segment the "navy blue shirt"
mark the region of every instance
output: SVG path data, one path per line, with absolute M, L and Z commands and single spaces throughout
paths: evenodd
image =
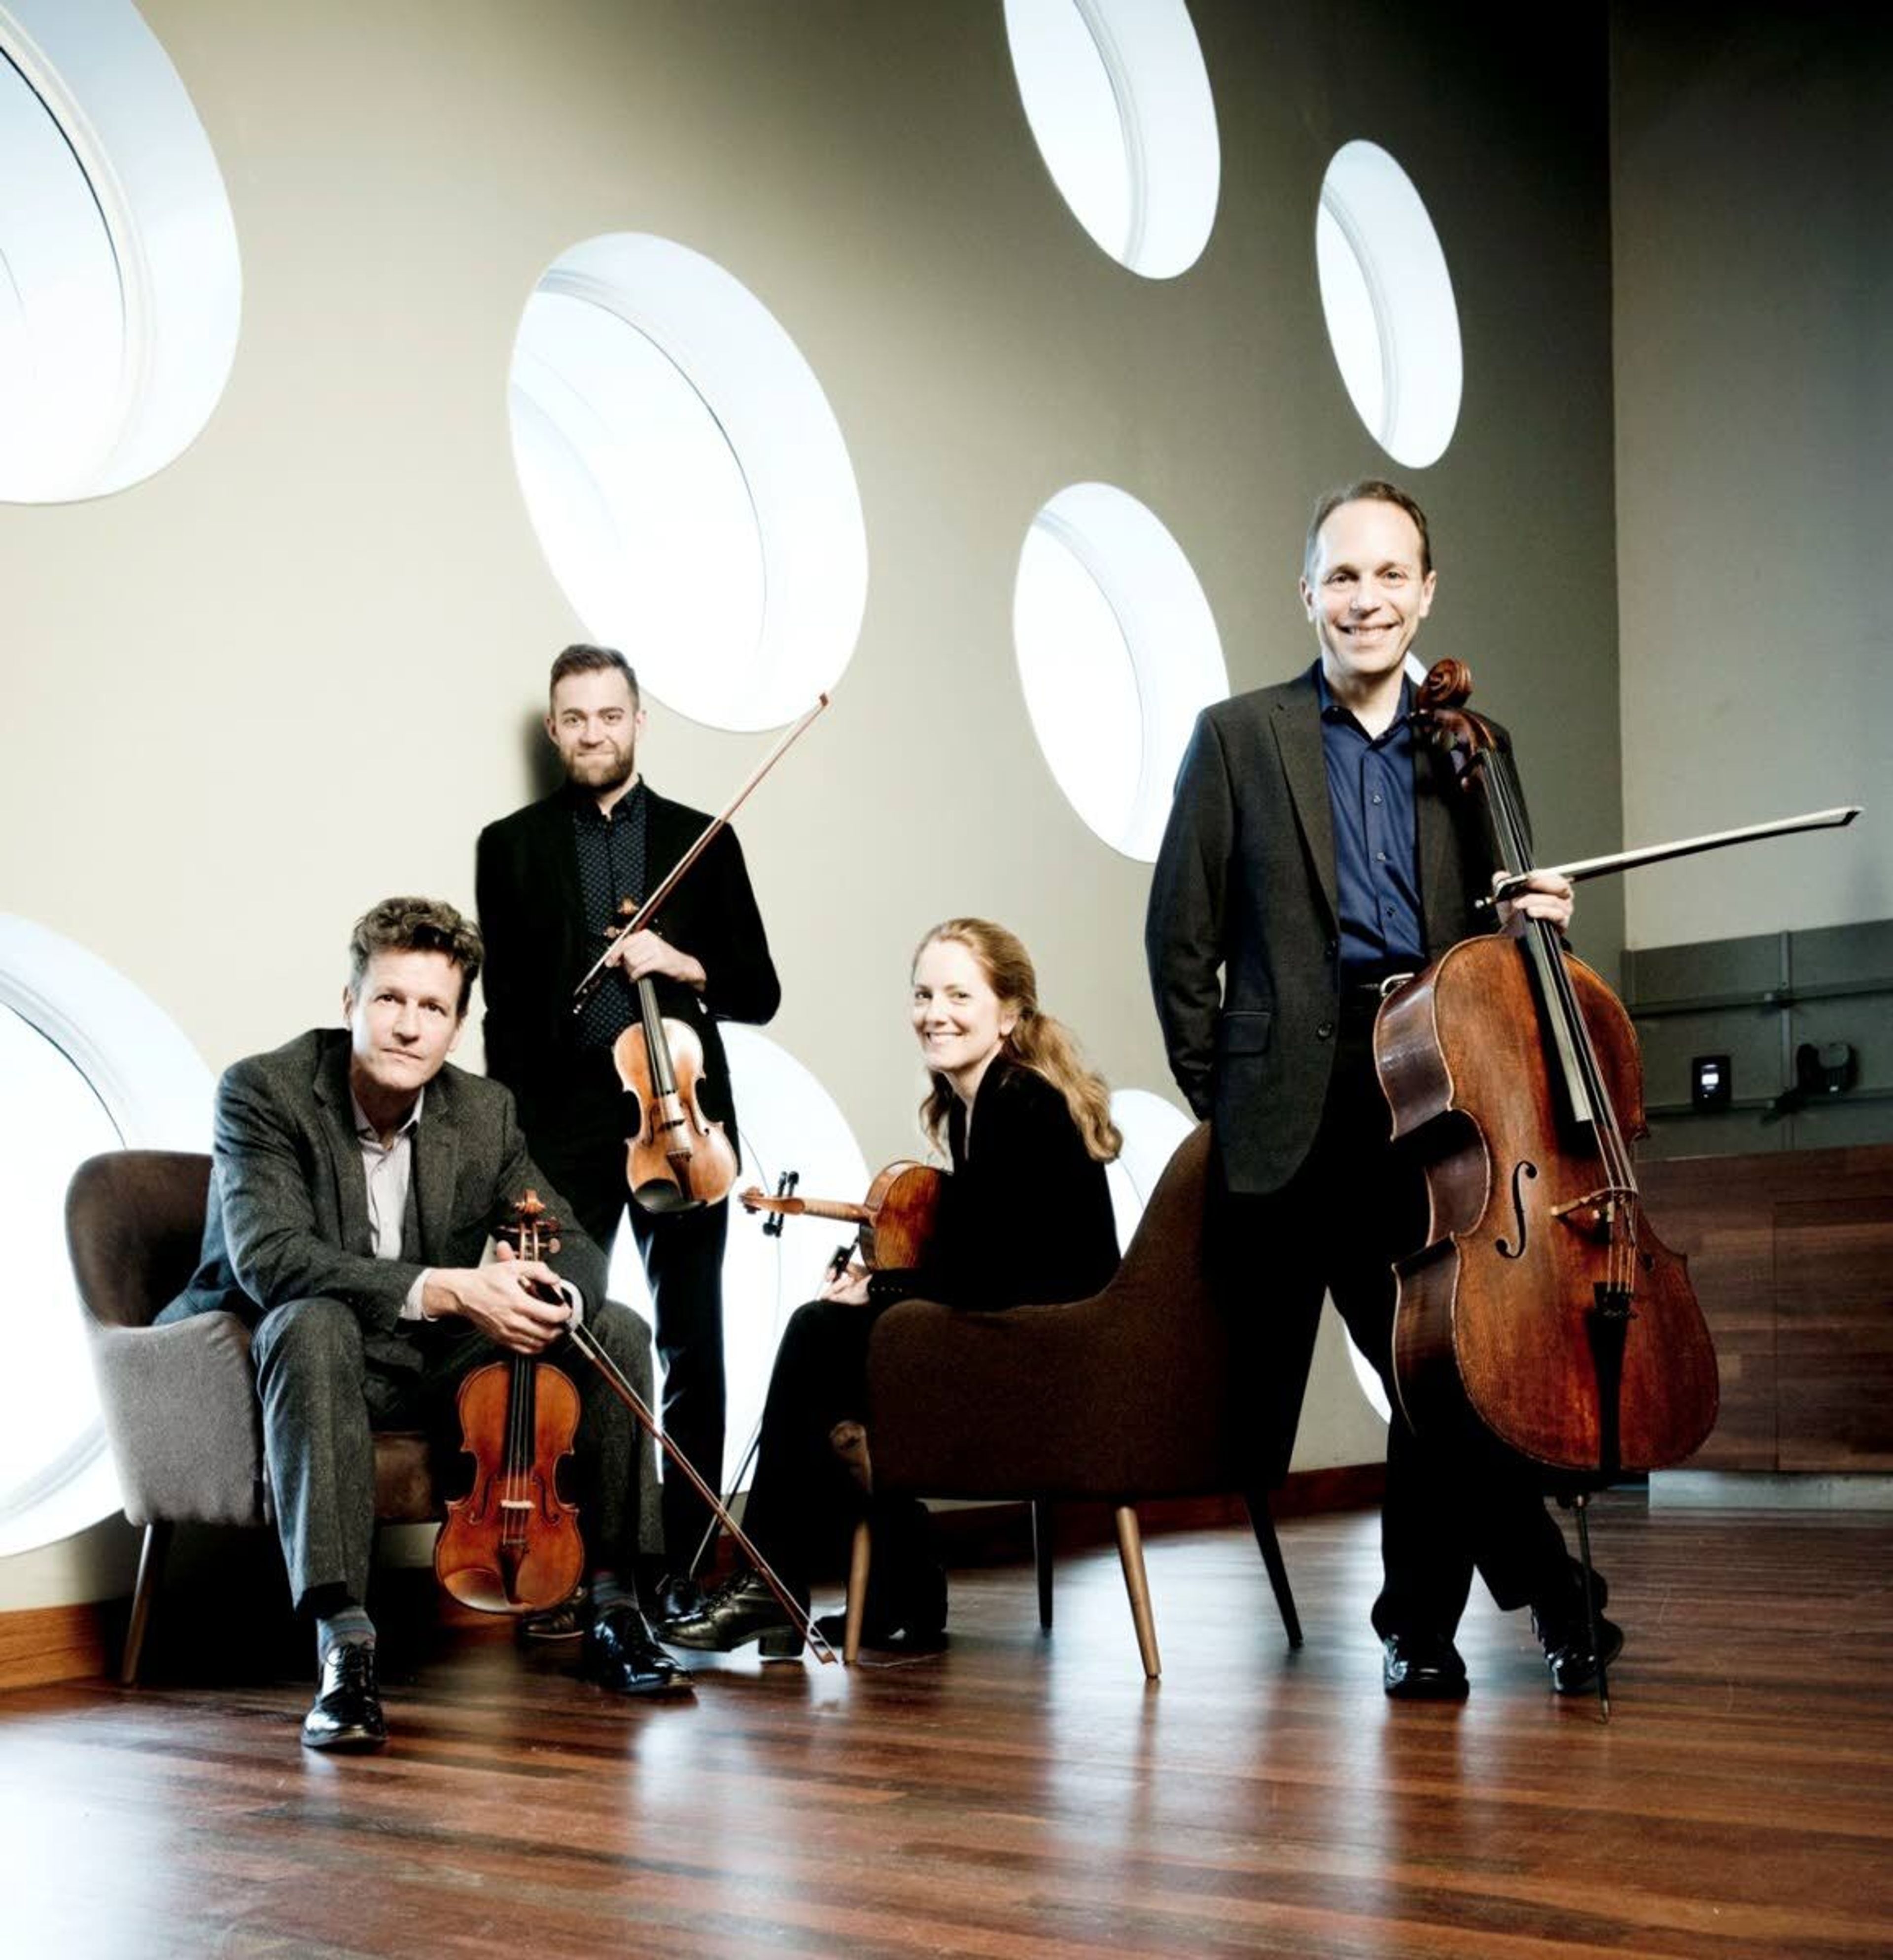
M 1370 738 L 1350 711 L 1333 699 L 1318 661 L 1312 673 L 1320 705 L 1323 748 L 1335 835 L 1341 982 L 1379 978 L 1392 966 L 1424 965 L 1425 937 L 1417 877 L 1413 735 L 1406 718 L 1414 703 L 1411 679 L 1403 681 L 1398 716 L 1378 738 Z

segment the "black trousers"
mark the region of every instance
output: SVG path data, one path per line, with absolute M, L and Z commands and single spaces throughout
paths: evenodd
M 785 1583 L 805 1589 L 814 1573 L 836 1567 L 867 1503 L 859 1488 L 829 1445 L 829 1432 L 838 1422 L 867 1415 L 866 1364 L 870 1335 L 884 1308 L 818 1300 L 799 1307 L 784 1329 L 765 1398 L 756 1463 L 744 1513 L 745 1531 Z
M 1452 1635 L 1466 1605 L 1475 1569 L 1501 1608 L 1558 1599 L 1569 1586 L 1570 1556 L 1532 1468 L 1495 1444 L 1455 1446 L 1417 1435 L 1403 1418 L 1392 1379 L 1393 1262 L 1422 1245 L 1428 1220 L 1424 1176 L 1409 1150 L 1391 1141 L 1391 1118 L 1373 1067 L 1370 1009 L 1357 1007 L 1342 1016 L 1333 1078 L 1316 1141 L 1300 1169 L 1281 1190 L 1261 1197 L 1216 1190 L 1210 1214 L 1211 1259 L 1243 1377 L 1255 1386 L 1260 1481 L 1277 1483 L 1287 1471 L 1325 1293 L 1331 1293 L 1353 1341 L 1381 1376 L 1392 1404 L 1382 1532 L 1383 1586 L 1372 1614 L 1376 1631 Z
M 656 1348 L 663 1367 L 662 1420 L 666 1434 L 711 1488 L 721 1489 L 724 1447 L 726 1399 L 721 1271 L 728 1229 L 727 1201 L 692 1211 L 660 1217 L 631 1204 L 630 1219 L 652 1297 Z M 602 1051 L 597 1071 L 550 1117 L 537 1116 L 529 1134 L 535 1160 L 575 1212 L 579 1223 L 609 1258 L 627 1207 L 627 1162 L 623 1103 Z M 711 1515 L 688 1481 L 666 1463 L 662 1488 L 664 1548 L 667 1564 L 679 1572 L 691 1562 Z

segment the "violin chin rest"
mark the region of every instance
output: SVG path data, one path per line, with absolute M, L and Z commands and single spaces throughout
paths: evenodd
M 641 1209 L 654 1214 L 667 1214 L 700 1208 L 702 1201 L 674 1184 L 654 1179 L 632 1189 L 632 1199 Z

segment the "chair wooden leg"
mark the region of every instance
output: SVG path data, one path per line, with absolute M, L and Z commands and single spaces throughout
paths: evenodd
M 150 1618 L 151 1609 L 167 1553 L 173 1527 L 169 1522 L 154 1521 L 147 1524 L 142 1546 L 137 1579 L 122 1656 L 119 1678 L 122 1685 L 136 1685 L 142 1648 Z
M 1042 1632 L 1050 1633 L 1053 1623 L 1053 1574 L 1051 1504 L 1048 1500 L 1033 1500 L 1031 1507 L 1034 1556 L 1037 1584 L 1039 1621 Z
M 852 1542 L 846 1601 L 842 1660 L 845 1665 L 852 1666 L 857 1662 L 860 1650 L 871 1559 L 871 1535 L 868 1523 L 864 1519 L 856 1524 Z
M 1258 1490 L 1245 1494 L 1252 1527 L 1269 1577 L 1291 1649 L 1299 1649 L 1304 1644 L 1302 1628 L 1279 1545 L 1266 1492 Z
M 1134 1507 L 1126 1505 L 1116 1508 L 1115 1521 L 1120 1558 L 1128 1594 L 1140 1652 L 1147 1678 L 1154 1681 L 1160 1676 L 1160 1664 L 1138 1522 Z

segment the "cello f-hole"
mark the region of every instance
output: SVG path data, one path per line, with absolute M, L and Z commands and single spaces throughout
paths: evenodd
M 1538 1174 L 1537 1167 L 1529 1160 L 1521 1160 L 1515 1166 L 1511 1181 L 1511 1194 L 1517 1229 L 1516 1247 L 1504 1237 L 1494 1240 L 1494 1249 L 1501 1257 L 1513 1260 L 1524 1256 L 1529 1231 L 1522 1195 L 1522 1179 L 1535 1179 Z

